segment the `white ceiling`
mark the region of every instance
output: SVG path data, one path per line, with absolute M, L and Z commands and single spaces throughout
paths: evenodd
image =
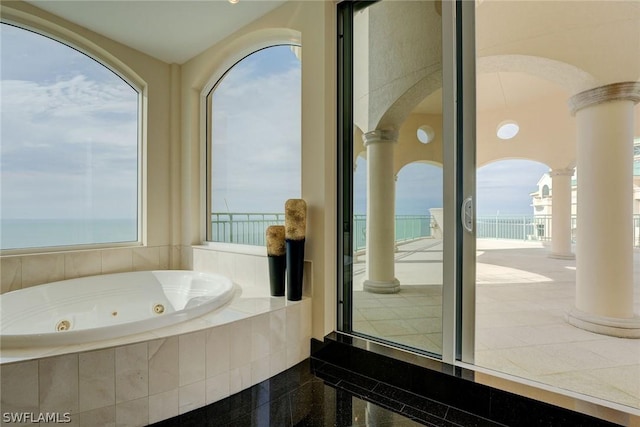
M 236 4 L 232 4 L 225 0 L 138 0 L 133 1 L 119 0 L 86 0 L 82 1 L 64 0 L 55 1 L 47 0 L 26 0 L 33 5 L 168 63 L 183 63 L 247 24 L 264 15 L 285 2 L 285 0 L 241 0 Z

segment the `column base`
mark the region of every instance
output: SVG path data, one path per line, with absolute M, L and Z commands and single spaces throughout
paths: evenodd
M 572 253 L 566 254 L 550 253 L 546 256 L 548 256 L 548 258 L 564 260 L 575 260 L 575 254 Z
M 574 308 L 568 312 L 566 317 L 569 324 L 584 330 L 600 334 L 622 338 L 640 338 L 640 316 L 635 315 L 633 318 L 616 318 L 594 315 L 586 313 Z
M 363 281 L 363 290 L 367 292 L 376 293 L 387 294 L 396 293 L 400 291 L 400 284 L 398 279 L 394 278 L 393 281 L 379 281 L 371 280 L 367 279 Z

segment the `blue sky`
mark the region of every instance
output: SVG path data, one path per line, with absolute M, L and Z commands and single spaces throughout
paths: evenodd
M 476 176 L 477 198 L 477 215 L 532 215 L 531 198 L 529 194 L 537 190 L 537 181 L 550 169 L 544 164 L 534 161 L 519 159 L 509 159 L 491 163 L 479 168 Z
M 533 211 L 529 194 L 536 190 L 536 185 L 541 176 L 548 171 L 548 166 L 534 161 L 511 159 L 492 163 L 478 169 L 476 177 L 477 191 L 477 215 L 531 215 Z M 442 207 L 442 168 L 424 163 L 411 163 L 400 169 L 396 183 L 396 214 L 427 214 L 430 207 Z M 354 178 L 354 212 L 359 213 L 366 213 L 366 161 L 359 157 Z
M 136 213 L 136 153 L 130 142 L 137 136 L 136 120 L 137 94 L 111 71 L 80 53 L 48 38 L 3 24 L 0 28 L 2 54 L 1 149 L 2 201 L 0 215 L 5 218 L 130 218 Z M 287 45 L 256 52 L 237 64 L 218 85 L 214 99 L 213 212 L 282 212 L 285 199 L 300 197 L 300 62 Z M 538 163 L 520 160 L 511 160 L 494 163 L 478 169 L 478 214 L 531 214 L 529 194 L 547 167 Z M 442 170 L 436 166 L 416 163 L 408 165 L 400 171 L 397 183 L 397 214 L 420 214 L 442 205 Z M 356 213 L 365 213 L 366 162 L 360 159 L 354 176 Z
M 301 190 L 300 168 L 301 162 L 300 140 L 301 136 L 300 117 L 301 90 L 300 83 L 301 65 L 289 46 L 276 46 L 259 51 L 249 56 L 234 66 L 215 88 L 213 104 L 213 165 L 212 188 L 213 212 L 284 212 L 284 202 L 290 198 L 299 198 Z
M 83 54 L 60 43 L 25 30 L 2 24 L 0 30 L 2 56 L 1 67 L 1 164 L 1 217 L 6 218 L 135 218 L 137 210 L 137 93 L 114 73 Z

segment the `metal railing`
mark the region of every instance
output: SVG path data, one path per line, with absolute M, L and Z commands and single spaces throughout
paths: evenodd
M 476 238 L 488 238 L 521 240 L 527 240 L 550 241 L 553 235 L 551 215 L 529 216 L 481 216 L 476 219 Z M 633 215 L 633 247 L 640 247 L 640 213 Z M 571 236 L 572 242 L 576 242 L 577 220 L 577 216 L 573 215 L 571 219 Z
M 284 225 L 284 213 L 212 213 L 212 241 L 256 245 L 265 245 L 265 230 L 270 225 Z M 552 238 L 552 226 L 551 215 L 537 216 L 515 216 L 497 215 L 495 216 L 478 216 L 476 220 L 476 237 L 515 240 L 548 241 Z M 400 242 L 433 236 L 434 221 L 430 215 L 397 215 L 395 219 L 396 242 Z M 366 215 L 356 214 L 353 221 L 354 251 L 363 250 L 366 246 Z M 635 247 L 640 247 L 640 214 L 635 214 L 633 218 L 633 241 Z M 572 241 L 575 242 L 577 222 L 575 214 L 571 219 Z
M 476 220 L 476 238 L 488 238 L 518 240 L 540 240 L 545 241 L 551 238 L 551 215 L 539 216 L 511 216 L 498 215 L 494 216 L 479 216 Z
M 431 215 L 396 215 L 395 220 L 395 242 L 401 242 L 408 241 L 431 236 L 431 231 L 433 226 Z M 366 215 L 357 213 L 354 217 L 353 228 L 354 244 L 353 249 L 356 251 L 366 248 Z
M 265 246 L 265 236 L 266 228 L 271 225 L 284 225 L 284 213 L 212 213 L 211 218 L 211 237 L 212 241 L 219 242 L 243 244 L 261 246 Z

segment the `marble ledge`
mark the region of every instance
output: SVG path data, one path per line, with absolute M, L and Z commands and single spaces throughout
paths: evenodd
M 311 298 L 303 296 L 302 301 L 290 301 L 283 297 L 260 296 L 261 292 L 249 288 L 236 295 L 233 300 L 226 305 L 214 311 L 180 323 L 149 331 L 116 338 L 86 343 L 70 345 L 11 349 L 0 349 L 0 365 L 5 364 L 61 355 L 115 347 L 186 334 L 228 324 L 303 303 Z

